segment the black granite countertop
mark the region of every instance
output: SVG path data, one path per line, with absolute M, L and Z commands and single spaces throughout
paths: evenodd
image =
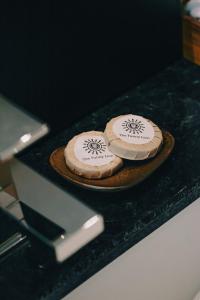
M 100 236 L 61 265 L 48 268 L 36 263 L 30 245 L 20 249 L 0 265 L 0 285 L 1 295 L 5 294 L 4 299 L 59 299 L 65 295 L 99 270 L 160 226 L 200 196 L 200 166 L 199 162 L 200 140 L 200 68 L 188 62 L 181 60 L 146 82 L 81 120 L 65 131 L 33 147 L 20 158 L 29 165 L 51 180 L 77 196 L 81 201 L 85 202 L 104 216 L 106 230 Z M 175 148 L 170 158 L 154 174 L 141 184 L 129 190 L 113 194 L 88 191 L 71 186 L 50 167 L 48 160 L 51 153 L 55 148 L 66 144 L 71 137 L 80 132 L 91 130 L 102 130 L 109 119 L 115 116 L 127 113 L 139 114 L 151 119 L 162 128 L 170 131 L 174 136 L 176 140 Z

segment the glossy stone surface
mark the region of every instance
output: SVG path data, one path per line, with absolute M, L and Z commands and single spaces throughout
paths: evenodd
M 60 186 L 76 195 L 79 199 L 92 207 L 104 216 L 106 229 L 102 235 L 81 250 L 59 267 L 44 268 L 36 263 L 30 248 L 26 247 L 21 249 L 1 265 L 0 271 L 0 289 L 13 299 L 20 295 L 20 299 L 34 299 L 59 299 L 121 254 L 160 226 L 200 196 L 200 166 L 199 162 L 200 152 L 200 68 L 182 60 L 168 68 L 155 77 L 122 96 L 90 115 L 81 120 L 65 131 L 33 147 L 23 154 L 20 159 Z M 102 193 L 83 190 L 72 186 L 56 173 L 49 164 L 48 160 L 52 151 L 60 146 L 65 145 L 71 137 L 83 131 L 96 130 L 103 130 L 107 121 L 116 116 L 129 113 L 141 115 L 154 121 L 158 126 L 171 132 L 174 136 L 176 141 L 175 148 L 170 158 L 165 162 L 163 166 L 141 184 L 129 190 L 113 194 L 109 193 Z

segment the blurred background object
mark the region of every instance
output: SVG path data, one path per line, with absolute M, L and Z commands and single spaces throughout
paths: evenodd
M 182 6 L 183 34 L 183 53 L 185 58 L 198 65 L 200 65 L 200 1 L 198 0 L 183 0 L 182 3 L 183 8 Z

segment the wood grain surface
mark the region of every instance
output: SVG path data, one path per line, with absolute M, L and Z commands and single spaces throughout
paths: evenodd
M 182 23 L 183 37 L 183 54 L 185 58 L 198 65 L 200 65 L 200 21 L 190 16 L 185 14 L 183 9 Z M 184 5 L 189 1 L 185 0 L 187 1 L 183 1 L 183 5 Z
M 84 188 L 95 190 L 104 191 L 116 191 L 120 190 L 127 189 L 143 181 L 149 176 L 168 158 L 172 151 L 174 147 L 175 141 L 173 136 L 168 132 L 163 132 L 163 136 L 164 140 L 163 145 L 160 151 L 154 158 L 147 160 L 138 162 L 128 161 L 124 161 L 124 165 L 122 169 L 112 176 L 107 178 L 99 179 L 87 179 L 79 176 L 73 173 L 67 166 L 65 162 L 64 155 L 64 150 L 65 146 L 59 148 L 54 151 L 51 155 L 49 160 L 52 167 L 63 177 L 67 180 L 74 184 Z

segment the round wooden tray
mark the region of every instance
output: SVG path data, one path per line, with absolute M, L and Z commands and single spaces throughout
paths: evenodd
M 61 147 L 57 149 L 51 154 L 50 159 L 50 163 L 53 168 L 63 177 L 67 180 L 74 184 L 84 188 L 89 189 L 101 191 L 117 191 L 129 188 L 143 181 L 149 176 L 168 158 L 172 151 L 174 147 L 175 141 L 173 136 L 168 132 L 163 131 L 163 136 L 164 140 L 163 145 L 159 153 L 153 158 L 148 160 L 136 162 L 134 161 L 124 161 L 124 166 L 117 173 L 110 177 L 101 179 L 87 179 L 79 176 L 71 172 L 71 171 L 66 165 L 64 157 L 64 150 L 65 146 Z

